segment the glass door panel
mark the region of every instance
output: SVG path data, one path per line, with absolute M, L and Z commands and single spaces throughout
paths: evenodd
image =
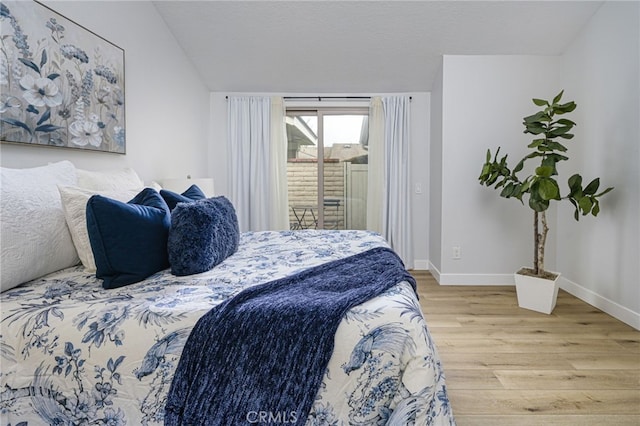
M 349 111 L 324 108 L 304 111 L 288 111 L 286 116 L 288 147 L 288 178 L 289 216 L 291 229 L 366 229 L 366 206 L 368 153 L 367 149 L 368 135 L 368 117 L 367 110 Z
M 324 141 L 323 194 L 323 229 L 366 229 L 367 164 L 368 160 L 367 142 L 368 126 L 367 114 L 334 114 L 327 112 L 323 118 Z
M 288 158 L 287 167 L 290 229 L 294 230 L 316 228 L 318 223 L 318 135 L 318 115 L 314 112 L 287 113 L 286 119 L 286 128 L 288 144 Z

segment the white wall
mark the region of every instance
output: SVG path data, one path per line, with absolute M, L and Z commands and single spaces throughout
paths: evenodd
M 515 56 L 444 56 L 441 81 L 436 79 L 433 93 L 431 147 L 432 163 L 442 158 L 442 175 L 432 175 L 431 234 L 434 239 L 438 226 L 442 233 L 440 241 L 431 241 L 430 264 L 441 284 L 513 284 L 511 274 L 522 264 L 531 264 L 532 253 L 532 212 L 514 201 L 501 199 L 496 191 L 482 187 L 476 182 L 487 147 L 503 146 L 502 153 L 509 153 L 512 165 L 522 157 L 531 138 L 522 133 L 522 118 L 537 110 L 528 100 L 533 97 L 549 98 L 565 88 L 564 101 L 575 100 L 579 107 L 570 116 L 578 124 L 574 129 L 575 138 L 567 142 L 570 161 L 558 164 L 562 178 L 579 171 L 587 182 L 599 175 L 603 186 L 616 186 L 615 190 L 601 200 L 601 212 L 597 218 L 584 217 L 576 223 L 571 204 L 561 203 L 550 210 L 550 239 L 547 245 L 546 268 L 562 272 L 561 287 L 628 324 L 640 329 L 640 178 L 640 2 L 605 2 L 561 57 Z M 451 249 L 455 244 L 462 248 L 462 260 L 452 260 Z M 432 165 L 432 172 L 437 174 L 437 165 Z
M 414 241 L 414 268 L 419 269 L 427 269 L 429 256 L 428 250 L 429 232 L 429 170 L 430 94 L 422 92 L 407 94 L 412 96 L 411 107 L 411 161 L 410 165 L 411 169 L 410 188 L 412 188 L 412 226 Z M 222 195 L 229 195 L 230 190 L 229 181 L 229 164 L 227 156 L 227 116 L 226 95 L 247 96 L 251 95 L 270 96 L 300 96 L 301 94 L 273 93 L 212 93 L 210 99 L 211 121 L 211 146 L 210 161 L 212 165 L 212 175 L 215 181 L 216 193 Z M 368 96 L 372 94 L 343 94 L 336 96 Z M 422 194 L 415 194 L 416 183 L 421 185 Z M 355 105 L 351 101 L 348 105 L 359 106 L 368 105 L 367 103 Z M 337 94 L 322 94 L 326 96 L 332 96 Z M 330 105 L 323 101 L 322 106 Z M 319 96 L 316 92 L 310 96 Z
M 523 56 L 444 56 L 443 61 L 442 115 L 442 192 L 441 257 L 440 282 L 444 284 L 513 284 L 512 274 L 522 266 L 530 266 L 533 258 L 533 214 L 527 205 L 523 207 L 517 200 L 502 199 L 496 190 L 479 185 L 478 179 L 488 147 L 494 152 L 497 147 L 502 146 L 501 154 L 508 153 L 513 167 L 526 153 L 531 138 L 523 134 L 522 118 L 535 112 L 537 108 L 530 100 L 535 97 L 551 98 L 559 91 L 559 57 Z M 548 256 L 547 266 L 553 269 L 553 231 L 547 246 Z M 452 259 L 452 246 L 460 246 L 462 259 Z M 553 210 L 550 219 L 553 224 Z
M 64 159 L 70 160 L 78 167 L 95 170 L 101 170 L 128 166 L 134 168 L 145 181 L 166 177 L 205 176 L 209 171 L 207 162 L 209 106 L 209 92 L 150 1 L 126 2 L 67 2 L 51 1 L 46 3 L 57 12 L 91 30 L 125 50 L 125 78 L 127 149 L 126 155 L 93 152 L 88 153 L 73 149 L 53 148 L 0 144 L 1 166 L 18 168 L 36 166 Z
M 431 98 L 431 120 L 429 168 L 430 178 L 429 223 L 429 268 L 439 282 L 440 280 L 439 272 L 442 268 L 442 178 L 443 174 L 442 159 L 442 149 L 443 143 L 442 136 L 443 76 L 442 64 L 441 64 L 432 87 Z
M 577 222 L 572 218 L 570 206 L 560 209 L 558 216 L 559 233 L 557 256 L 558 269 L 564 273 L 562 287 L 595 305 L 612 313 L 622 320 L 640 329 L 640 287 L 637 280 L 640 275 L 640 21 L 640 4 L 636 2 L 605 2 L 562 57 L 562 82 L 567 92 L 578 104 L 573 118 L 578 124 L 575 131 L 578 156 L 572 156 L 571 171 L 581 173 L 587 182 L 600 175 L 603 186 L 615 186 L 615 190 L 603 198 L 601 204 L 602 210 L 597 218 L 586 217 Z
M 413 236 L 414 269 L 423 270 L 429 269 L 428 261 L 429 257 L 429 205 L 431 196 L 430 191 L 429 156 L 430 126 L 430 114 L 431 97 L 429 93 L 413 93 L 411 104 L 411 117 L 410 121 L 411 129 L 410 164 L 411 169 L 410 186 L 413 190 L 411 212 L 412 224 L 410 228 Z M 416 185 L 420 186 L 421 194 L 416 193 Z

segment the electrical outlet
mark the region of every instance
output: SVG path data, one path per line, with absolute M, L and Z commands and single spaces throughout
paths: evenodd
M 461 247 L 459 246 L 453 246 L 452 249 L 452 259 L 456 260 L 460 260 L 461 258 Z

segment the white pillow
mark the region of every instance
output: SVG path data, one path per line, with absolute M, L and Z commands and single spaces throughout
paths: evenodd
M 74 244 L 81 262 L 88 272 L 94 273 L 96 269 L 95 261 L 91 247 L 87 229 L 86 210 L 87 202 L 91 196 L 97 194 L 123 202 L 127 202 L 134 198 L 139 191 L 137 189 L 120 191 L 98 191 L 58 185 L 65 218 Z
M 159 192 L 164 188 L 156 181 L 152 181 L 146 186 L 152 188 Z
M 0 289 L 4 291 L 31 280 L 52 272 L 78 264 L 79 259 L 66 224 L 57 185 L 76 185 L 77 181 L 75 167 L 70 161 L 63 161 L 45 166 L 26 169 L 17 169 L 1 168 L 0 192 L 1 206 L 0 212 L 1 254 L 0 277 Z
M 129 168 L 106 171 L 90 171 L 77 169 L 77 175 L 78 181 L 77 186 L 81 188 L 102 191 L 111 191 L 130 190 L 134 189 L 141 190 L 144 188 L 144 183 L 133 169 Z

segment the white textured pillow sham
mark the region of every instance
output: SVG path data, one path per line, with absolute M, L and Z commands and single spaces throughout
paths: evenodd
M 0 193 L 1 204 L 0 223 L 1 240 L 0 289 L 4 291 L 23 283 L 55 271 L 78 264 L 78 257 L 64 217 L 57 185 L 77 185 L 75 166 L 67 160 L 45 166 L 25 169 L 17 169 L 1 168 Z
M 77 169 L 77 175 L 78 181 L 77 186 L 81 188 L 102 191 L 140 190 L 145 186 L 143 182 L 134 170 L 130 168 L 105 171 L 92 171 Z
M 139 191 L 134 189 L 119 191 L 97 191 L 74 187 L 57 186 L 58 187 L 67 224 L 80 259 L 87 272 L 96 272 L 96 266 L 95 261 L 91 247 L 87 229 L 86 210 L 87 202 L 91 196 L 97 194 L 123 202 L 127 202 L 134 198 Z

